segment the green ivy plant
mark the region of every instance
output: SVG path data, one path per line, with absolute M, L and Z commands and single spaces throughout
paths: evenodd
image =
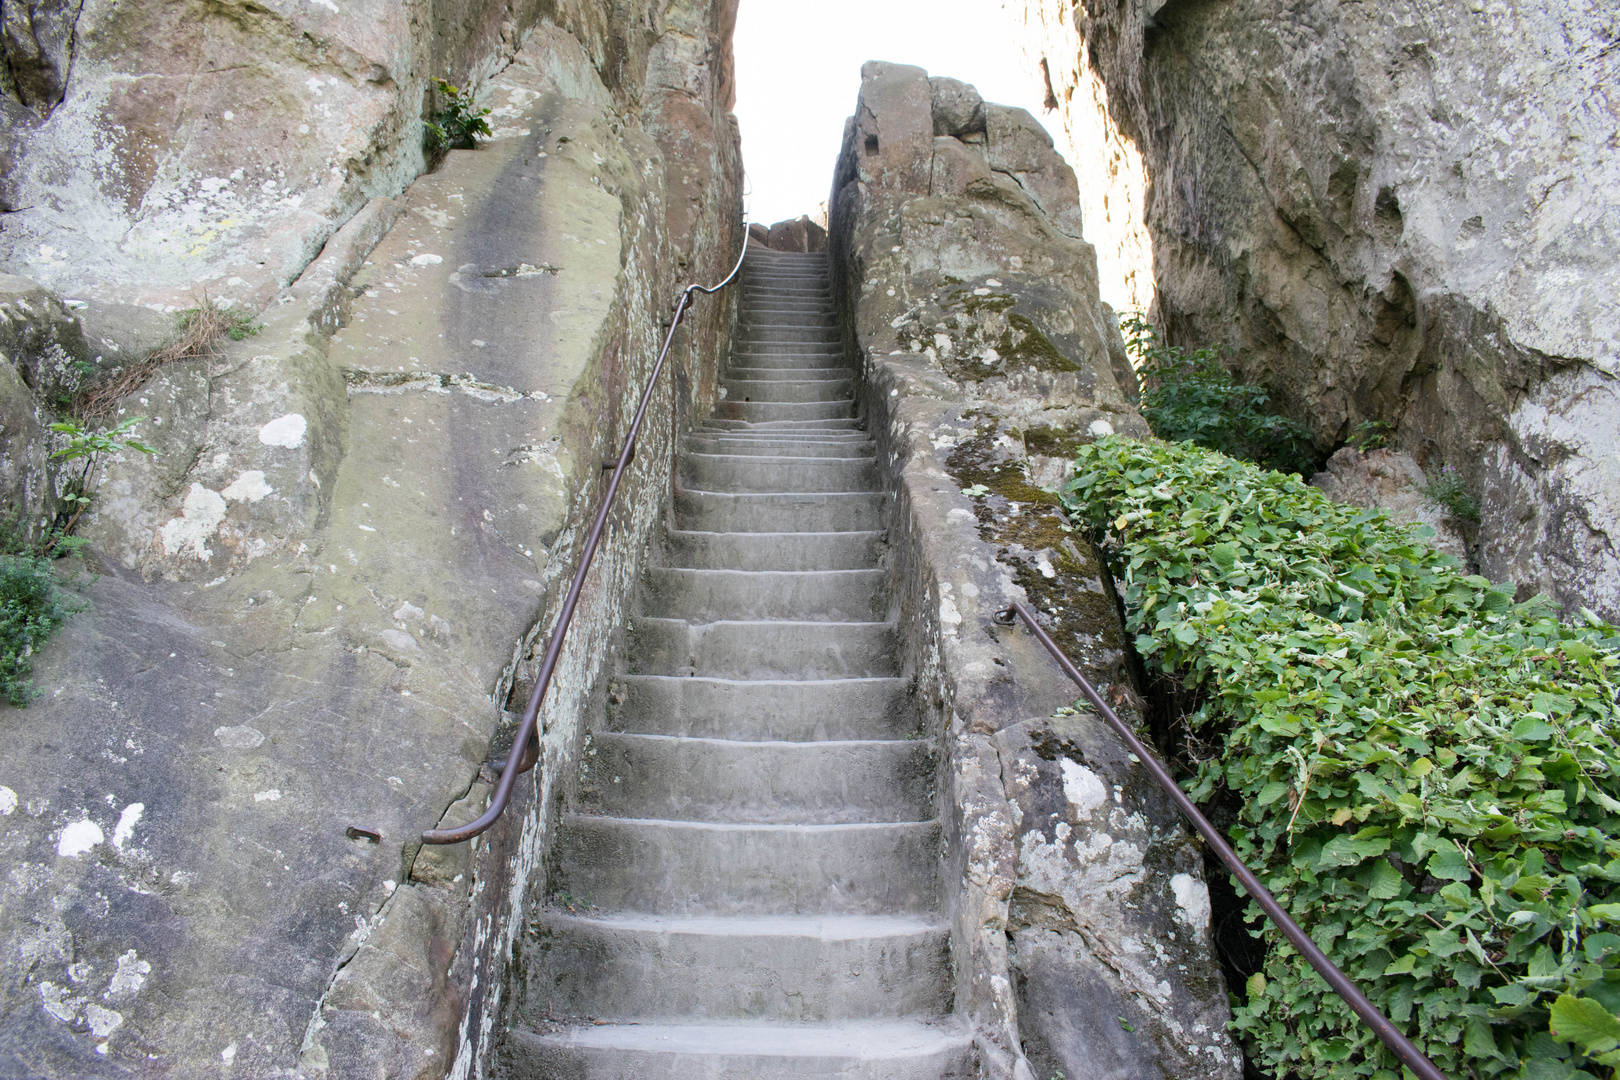
M 450 149 L 474 149 L 478 136 L 490 137 L 492 131 L 486 119 L 492 110 L 487 108 L 479 109 L 471 88 L 464 92 L 445 79 L 437 78 L 434 81 L 444 99 L 444 105 L 425 126 L 430 140 L 430 149 L 439 152 Z
M 1213 751 L 1187 765 L 1186 789 L 1200 802 L 1219 794 L 1240 807 L 1229 834 L 1237 851 L 1334 962 L 1454 1080 L 1612 1078 L 1620 1061 L 1620 682 L 1617 632 L 1588 611 L 1575 625 L 1561 621 L 1543 598 L 1523 603 L 1426 546 L 1421 535 L 1376 513 L 1334 503 L 1296 479 L 1187 444 L 1161 446 L 1108 437 L 1080 449 L 1065 501 L 1101 542 L 1121 588 L 1129 631 L 1148 670 L 1179 681 L 1199 704 L 1183 721 Z M 1397 1078 L 1397 1061 L 1269 925 L 1266 960 L 1234 1010 L 1233 1026 L 1258 1066 L 1275 1076 Z
M 1215 348 L 1188 350 L 1164 344 L 1155 327 L 1138 312 L 1125 314 L 1120 325 L 1142 385 L 1140 409 L 1156 435 L 1169 441 L 1189 442 L 1286 471 L 1311 475 L 1322 461 L 1303 424 L 1269 410 L 1271 395 L 1264 387 L 1237 382 L 1223 363 L 1223 351 Z

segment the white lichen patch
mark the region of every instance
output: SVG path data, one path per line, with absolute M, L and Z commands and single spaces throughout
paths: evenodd
M 1089 769 L 1064 757 L 1060 763 L 1064 793 L 1075 821 L 1085 821 L 1091 817 L 1092 812 L 1107 802 L 1107 790 L 1100 778 Z
M 76 858 L 105 841 L 105 834 L 99 825 L 87 818 L 70 824 L 63 829 L 58 840 L 58 856 Z
M 231 749 L 250 749 L 258 747 L 265 741 L 265 736 L 259 731 L 249 726 L 222 726 L 216 728 L 213 733 L 215 738 L 224 746 Z
M 264 471 L 258 470 L 250 470 L 241 473 L 234 482 L 222 490 L 221 494 L 226 500 L 256 503 L 272 493 L 273 488 L 266 483 Z
M 144 812 L 144 803 L 134 802 L 125 807 L 114 830 L 112 841 L 114 847 L 121 850 L 126 842 L 132 838 L 134 829 L 140 820 Z
M 0 786 L 0 816 L 8 816 L 14 812 L 18 805 L 18 799 L 14 791 L 8 787 Z
M 1187 873 L 1178 873 L 1171 878 L 1171 888 L 1177 907 L 1176 918 L 1200 936 L 1206 933 L 1210 922 L 1212 911 L 1207 884 Z
M 407 632 L 391 628 L 382 631 L 380 636 L 387 645 L 398 651 L 411 651 L 420 648 L 412 635 Z
M 279 801 L 283 797 L 283 793 L 278 789 L 271 789 L 255 793 L 253 797 L 255 803 Z
M 119 1013 L 91 1003 L 86 1006 L 85 1019 L 93 1035 L 104 1040 L 123 1024 L 123 1016 Z
M 296 448 L 302 445 L 307 429 L 307 421 L 301 414 L 291 413 L 270 421 L 262 426 L 258 433 L 259 442 L 267 446 L 290 448 Z
M 138 994 L 152 970 L 150 962 L 139 959 L 136 949 L 130 949 L 118 957 L 116 971 L 109 981 L 107 989 L 102 996 L 104 1000 L 115 1002 L 125 1000 Z
M 213 553 L 208 543 L 226 517 L 227 505 L 222 495 L 194 481 L 182 504 L 182 516 L 166 523 L 159 529 L 159 541 L 165 556 L 172 557 L 188 555 L 203 561 L 209 560 Z

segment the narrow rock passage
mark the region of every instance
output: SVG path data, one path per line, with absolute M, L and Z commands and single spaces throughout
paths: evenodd
M 967 1077 L 972 1072 L 969 1036 L 949 1015 L 953 986 L 939 872 L 940 830 L 933 802 L 934 746 L 913 736 L 919 721 L 902 678 L 884 552 L 882 500 L 875 449 L 855 412 L 855 378 L 834 319 L 825 256 L 751 252 L 726 400 L 681 447 L 675 513 L 663 564 L 646 571 L 626 666 L 574 811 L 560 825 L 551 900 L 524 944 L 525 995 L 506 1039 L 511 1076 L 601 1080 L 802 1077 L 879 1080 Z

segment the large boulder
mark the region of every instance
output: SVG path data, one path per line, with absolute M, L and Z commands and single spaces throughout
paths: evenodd
M 1077 161 L 1087 167 L 1091 235 L 1103 245 L 1116 290 L 1144 307 L 1153 302 L 1173 343 L 1232 346 L 1245 378 L 1272 386 L 1288 412 L 1309 423 L 1323 451 L 1344 444 L 1363 420 L 1384 421 L 1425 470 L 1456 469 L 1482 506 L 1477 554 L 1481 572 L 1519 587 L 1620 619 L 1620 508 L 1612 496 L 1620 470 L 1620 408 L 1615 407 L 1620 362 L 1620 161 L 1612 110 L 1600 106 L 1615 78 L 1613 6 L 1602 2 L 1430 4 L 1416 0 L 1371 5 L 1312 0 L 1282 6 L 1263 0 L 1220 3 L 1023 0 L 1024 42 L 1032 65 L 1045 71 Z

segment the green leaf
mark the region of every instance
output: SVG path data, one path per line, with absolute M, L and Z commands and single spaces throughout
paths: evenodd
M 1463 853 L 1454 846 L 1449 851 L 1441 850 L 1431 856 L 1426 865 L 1427 872 L 1438 879 L 1465 882 L 1471 878 L 1472 872 Z
M 1513 736 L 1526 741 L 1544 741 L 1553 737 L 1555 730 L 1541 718 L 1525 716 L 1515 723 L 1512 729 Z
M 1562 994 L 1552 1003 L 1549 1030 L 1555 1040 L 1574 1044 L 1588 1055 L 1605 1053 L 1620 1047 L 1620 1021 L 1601 1004 L 1589 998 L 1578 998 L 1569 994 Z
M 1266 806 L 1286 797 L 1291 789 L 1290 784 L 1283 782 L 1272 782 L 1266 784 L 1260 791 L 1255 800 L 1257 806 Z
M 1413 970 L 1417 958 L 1412 954 L 1407 954 L 1388 965 L 1382 973 L 1385 977 L 1400 974 L 1410 974 Z
M 1389 900 L 1399 896 L 1404 882 L 1400 874 L 1391 864 L 1384 860 L 1379 860 L 1373 863 L 1371 877 L 1368 886 L 1368 894 L 1376 899 Z
M 1237 545 L 1232 543 L 1221 543 L 1212 546 L 1209 550 L 1210 557 L 1222 570 L 1230 570 L 1234 566 L 1239 554 L 1239 549 Z

